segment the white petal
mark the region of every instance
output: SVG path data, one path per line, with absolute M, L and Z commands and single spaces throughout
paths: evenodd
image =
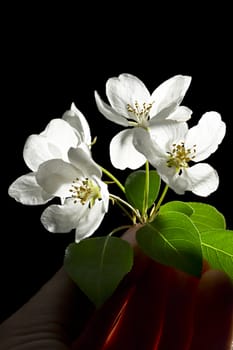
M 110 155 L 111 161 L 114 167 L 123 170 L 127 168 L 127 167 L 131 169 L 136 169 L 140 167 L 144 164 L 146 160 L 144 156 L 136 150 L 133 144 L 134 129 L 128 129 L 122 131 L 115 136 L 111 141 L 110 146 Z
M 41 217 L 41 221 L 44 226 L 48 231 L 56 233 L 64 233 L 69 232 L 73 229 L 77 227 L 80 219 L 84 214 L 87 209 L 87 207 L 78 202 L 74 204 L 73 198 L 65 201 L 64 205 L 52 205 L 45 209 Z
M 80 140 L 77 139 L 77 135 L 75 133 L 73 129 L 65 120 L 61 119 L 53 119 L 48 125 L 45 130 L 45 131 L 41 133 L 41 135 L 46 137 L 47 138 L 49 143 L 56 145 L 62 154 L 64 158 L 62 159 L 66 160 L 67 158 L 67 153 L 70 147 L 76 147 Z
M 78 243 L 81 240 L 90 236 L 97 230 L 101 223 L 103 219 L 106 212 L 105 211 L 104 206 L 102 201 L 97 200 L 92 208 L 87 208 L 85 215 L 83 215 L 79 221 L 78 225 L 76 229 L 75 241 Z
M 25 162 L 30 169 L 36 172 L 39 166 L 39 165 L 46 161 L 55 157 L 56 158 L 62 158 L 62 155 L 60 151 L 55 145 L 49 144 L 48 140 L 46 137 L 39 135 L 30 135 L 26 141 L 23 152 L 23 157 Z
M 175 169 L 176 168 L 168 168 L 166 176 L 164 172 L 161 172 L 161 167 L 158 171 L 159 174 L 165 183 L 167 183 L 170 188 L 174 190 L 177 194 L 181 195 L 185 193 L 186 190 L 188 190 L 189 183 L 188 179 L 184 176 L 183 177 L 183 173 L 180 175 L 179 176 Z
M 85 177 L 90 177 L 94 175 L 95 175 L 100 178 L 102 174 L 102 172 L 100 168 L 94 161 L 89 154 L 86 153 L 83 149 L 78 147 L 79 148 L 71 148 L 68 153 L 68 156 L 71 163 L 78 169 L 80 169 L 84 176 Z
M 152 108 L 150 113 L 152 117 L 156 115 L 161 111 L 169 106 L 173 106 L 174 108 L 181 103 L 189 86 L 191 82 L 191 77 L 181 75 L 177 75 L 169 79 L 164 82 L 153 91 L 151 98 L 151 102 L 153 102 Z
M 168 106 L 168 107 L 161 110 L 158 114 L 154 114 L 150 113 L 150 117 L 149 124 L 157 125 L 155 124 L 159 122 L 161 122 L 159 123 L 166 121 L 172 113 L 176 110 L 177 106 L 173 104 L 173 105 Z
M 127 105 L 130 104 L 133 108 L 136 101 L 141 105 L 144 103 L 148 103 L 150 98 L 150 94 L 148 90 L 142 81 L 135 76 L 128 74 L 122 74 L 118 77 L 114 77 L 107 80 L 106 87 L 106 94 L 111 105 L 119 114 L 124 116 L 128 118 L 129 114 L 127 109 Z
M 191 191 L 197 195 L 205 197 L 209 195 L 217 189 L 219 184 L 219 178 L 217 173 L 215 169 L 213 168 L 208 164 L 204 163 L 200 163 L 193 166 L 184 170 L 184 176 L 188 179 L 189 183 L 187 190 Z
M 107 184 L 102 181 L 97 177 L 94 174 L 93 178 L 95 182 L 96 182 L 100 189 L 101 195 L 102 200 L 103 204 L 104 211 L 106 212 L 108 211 L 109 201 L 109 193 Z
M 169 120 L 154 124 L 152 122 L 149 127 L 150 132 L 154 141 L 158 144 L 160 148 L 164 150 L 164 153 L 170 152 L 173 144 L 176 143 L 184 142 L 188 130 L 188 126 L 186 122 L 178 122 L 170 120 Z
M 172 120 L 180 122 L 184 122 L 190 119 L 192 114 L 192 109 L 191 111 L 188 107 L 182 106 L 178 106 L 174 111 L 174 112 L 169 115 L 167 119 L 168 120 Z
M 8 192 L 9 195 L 19 202 L 26 205 L 37 205 L 44 204 L 54 197 L 47 193 L 39 186 L 39 185 L 36 180 L 35 175 L 35 173 L 30 173 L 25 175 L 24 175 L 15 180 L 10 186 Z
M 124 117 L 120 115 L 111 107 L 104 102 L 102 100 L 96 91 L 95 92 L 95 98 L 98 110 L 101 113 L 109 120 L 117 124 L 124 126 L 128 126 L 129 124 L 128 120 Z
M 177 174 L 175 167 L 168 167 L 167 163 L 168 157 L 168 153 L 161 149 L 154 139 L 152 140 L 149 133 L 145 130 L 138 128 L 135 131 L 135 136 L 134 143 L 136 148 L 143 153 L 153 167 L 156 168 L 158 173 L 163 181 L 178 194 L 184 194 L 185 190 L 186 190 L 188 185 L 188 181 Z
M 82 142 L 83 142 L 87 145 L 91 145 L 91 134 L 88 122 L 87 121 L 83 114 L 78 109 L 75 105 L 73 102 L 70 109 L 63 114 L 62 119 L 63 119 L 71 125 L 81 136 Z
M 188 131 L 186 139 L 185 144 L 187 148 L 191 148 L 196 144 L 196 155 L 193 161 L 197 162 L 201 161 L 209 157 L 211 153 L 215 152 L 219 145 L 222 141 L 226 131 L 226 127 L 225 123 L 221 119 L 220 113 L 215 112 L 206 112 L 199 121 L 197 125 L 193 127 Z
M 29 136 L 25 144 L 23 152 L 23 156 L 26 164 L 31 170 L 36 171 L 41 163 L 50 159 L 55 158 L 61 158 L 67 161 L 67 153 L 70 147 L 76 147 L 79 141 L 72 127 L 65 121 L 61 119 L 54 119 L 50 121 L 50 122 L 42 133 L 38 135 L 33 135 Z
M 134 134 L 133 141 L 134 146 L 138 152 L 142 153 L 149 162 L 155 167 L 156 167 L 157 162 L 160 161 L 161 157 L 163 158 L 167 157 L 164 150 L 160 148 L 158 144 L 152 140 L 150 132 L 142 128 L 135 128 L 133 131 Z
M 36 179 L 38 183 L 46 192 L 58 197 L 65 198 L 70 197 L 71 194 L 70 191 L 72 183 L 78 176 L 79 178 L 83 177 L 82 171 L 80 171 L 72 165 L 63 161 L 59 159 L 53 159 L 48 161 L 41 164 L 36 175 Z

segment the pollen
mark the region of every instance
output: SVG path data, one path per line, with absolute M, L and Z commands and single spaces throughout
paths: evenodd
M 140 106 L 137 100 L 132 107 L 130 104 L 127 104 L 127 111 L 131 114 L 132 114 L 134 118 L 133 117 L 134 121 L 136 117 L 137 122 L 136 124 L 143 127 L 147 127 L 146 123 L 148 122 L 150 118 L 149 114 L 153 104 L 153 102 L 151 103 L 145 103 L 145 102 Z
M 86 178 L 82 179 L 76 178 L 73 182 L 69 191 L 71 192 L 71 197 L 74 198 L 74 203 L 77 203 L 78 201 L 83 205 L 89 202 L 89 207 L 91 207 L 95 204 L 95 200 L 97 199 L 101 199 L 101 195 L 100 190 L 96 183 L 90 179 Z
M 176 143 L 172 144 L 171 152 L 167 152 L 168 155 L 167 166 L 171 168 L 171 167 L 175 167 L 177 172 L 179 172 L 184 168 L 188 168 L 189 166 L 189 162 L 193 160 L 195 158 L 196 152 L 196 145 L 193 145 L 192 148 L 186 148 L 184 142 L 181 142 L 177 144 Z

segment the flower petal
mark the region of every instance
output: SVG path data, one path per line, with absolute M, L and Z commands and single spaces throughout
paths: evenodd
M 150 94 L 148 90 L 142 81 L 135 76 L 128 74 L 122 74 L 118 77 L 114 77 L 107 80 L 106 87 L 106 94 L 111 105 L 119 114 L 129 118 L 129 114 L 127 108 L 128 104 L 134 107 L 136 101 L 141 105 L 144 103 L 148 103 L 150 98 Z
M 187 190 L 191 191 L 197 195 L 205 197 L 209 195 L 217 189 L 219 184 L 219 178 L 217 173 L 215 169 L 213 168 L 208 164 L 204 163 L 200 163 L 193 166 L 184 170 L 184 177 L 186 177 L 189 183 Z
M 86 153 L 82 148 L 78 147 L 76 148 L 71 148 L 68 153 L 68 156 L 71 163 L 78 169 L 80 169 L 83 174 L 84 177 L 90 177 L 94 175 L 95 175 L 100 178 L 102 174 L 102 172 L 100 168 L 94 161 L 89 154 Z
M 98 110 L 101 113 L 109 120 L 117 124 L 124 126 L 128 126 L 129 124 L 128 120 L 124 117 L 120 115 L 111 107 L 104 102 L 102 100 L 96 91 L 95 92 L 95 98 Z
M 158 144 L 160 148 L 164 151 L 164 153 L 170 152 L 173 144 L 176 143 L 184 142 L 188 130 L 188 126 L 186 122 L 177 122 L 172 120 L 168 120 L 163 122 L 157 123 L 155 125 L 151 124 L 149 128 L 152 136 L 152 138 L 156 144 Z
M 26 205 L 38 205 L 47 203 L 49 200 L 53 198 L 53 196 L 47 193 L 41 188 L 37 182 L 35 177 L 35 173 L 31 173 L 24 175 L 15 180 L 10 186 L 8 192 L 9 195 L 19 202 Z
M 179 122 L 184 122 L 190 119 L 192 114 L 192 109 L 191 111 L 188 107 L 182 106 L 178 106 L 174 111 L 174 112 L 169 115 L 167 119 L 168 120 L 173 120 Z
M 36 179 L 38 183 L 46 192 L 51 194 L 62 198 L 66 198 L 72 196 L 70 191 L 73 181 L 78 177 L 83 177 L 83 173 L 72 165 L 63 161 L 59 159 L 53 159 L 41 164 L 36 175 Z
M 122 131 L 115 136 L 111 141 L 110 146 L 110 155 L 111 161 L 114 167 L 122 170 L 128 168 L 132 169 L 136 169 L 142 166 L 146 162 L 145 158 L 142 154 L 137 151 L 133 144 L 134 129 L 128 129 Z
M 159 122 L 165 122 L 169 117 L 175 110 L 177 107 L 176 105 L 172 104 L 166 108 L 162 109 L 159 113 L 155 115 L 156 114 L 150 114 L 151 116 L 149 121 L 149 125 L 155 125 Z
M 70 109 L 63 114 L 62 119 L 69 123 L 78 133 L 78 135 L 81 135 L 81 139 L 85 144 L 90 146 L 91 144 L 91 134 L 88 122 L 84 116 L 78 109 L 75 105 L 73 102 Z
M 161 167 L 158 170 L 158 172 L 164 182 L 167 183 L 170 188 L 174 190 L 177 194 L 181 195 L 185 193 L 186 190 L 188 190 L 189 183 L 189 179 L 187 177 L 183 176 L 183 173 L 180 175 L 177 173 L 174 167 L 172 168 L 166 168 L 165 164 L 163 164 L 164 168 L 163 171 Z
M 65 161 L 67 158 L 67 153 L 70 147 L 76 147 L 80 141 L 77 137 L 77 136 L 72 127 L 65 120 L 61 119 L 53 119 L 48 125 L 45 130 L 45 131 L 41 133 L 41 135 L 46 137 L 47 138 L 49 143 L 55 144 L 62 154 Z
M 133 140 L 134 147 L 135 147 L 137 151 L 144 155 L 147 160 L 155 167 L 156 167 L 157 162 L 160 161 L 161 157 L 164 158 L 166 157 L 165 152 L 164 150 L 160 148 L 158 144 L 152 140 L 151 135 L 151 133 L 146 130 L 142 128 L 135 128 L 133 132 L 134 135 Z
M 103 201 L 103 207 L 105 212 L 109 211 L 108 210 L 109 202 L 109 193 L 107 184 L 102 181 L 97 177 L 94 174 L 93 179 L 96 182 L 100 189 L 102 201 Z
M 103 219 L 106 212 L 104 208 L 104 206 L 103 201 L 99 201 L 97 200 L 92 208 L 87 208 L 85 215 L 83 215 L 80 219 L 76 229 L 75 241 L 78 243 L 81 240 L 90 236 L 97 230 L 101 223 Z
M 46 161 L 55 157 L 55 158 L 59 158 L 63 157 L 59 149 L 54 145 L 49 145 L 48 139 L 46 137 L 39 135 L 30 135 L 26 141 L 23 152 L 23 157 L 26 164 L 29 168 L 30 169 L 36 172 L 39 166 L 39 165 Z
M 64 233 L 69 232 L 73 229 L 77 227 L 80 219 L 84 214 L 87 209 L 86 204 L 85 206 L 78 202 L 74 203 L 73 199 L 69 199 L 65 201 L 64 205 L 52 205 L 45 209 L 41 217 L 41 221 L 44 226 L 48 231 L 56 233 Z
M 196 144 L 196 154 L 193 160 L 197 162 L 201 161 L 209 157 L 211 153 L 215 152 L 219 145 L 222 141 L 226 131 L 226 127 L 225 123 L 221 119 L 220 113 L 215 112 L 207 112 L 202 116 L 197 125 L 193 127 L 188 131 L 186 139 L 185 144 L 187 148 L 191 148 Z
M 170 107 L 168 106 L 173 106 L 174 108 L 181 103 L 189 86 L 191 82 L 191 77 L 181 75 L 177 75 L 169 79 L 164 82 L 155 89 L 151 96 L 151 102 L 153 102 L 152 108 L 150 113 L 151 117 L 155 116 L 164 109 Z
M 23 152 L 24 161 L 31 170 L 36 171 L 41 163 L 50 159 L 55 158 L 61 158 L 67 161 L 67 153 L 70 147 L 76 147 L 79 141 L 72 127 L 65 121 L 61 119 L 54 119 L 50 121 L 50 122 L 42 133 L 38 135 L 32 135 L 28 137 L 25 144 Z

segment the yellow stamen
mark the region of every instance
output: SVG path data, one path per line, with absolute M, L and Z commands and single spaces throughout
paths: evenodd
M 196 149 L 196 145 L 195 145 L 191 148 L 186 149 L 184 143 L 185 142 L 182 142 L 178 144 L 174 143 L 172 146 L 171 152 L 167 152 L 169 156 L 167 162 L 167 166 L 170 167 L 175 167 L 178 173 L 182 168 L 188 168 L 189 166 L 189 162 L 195 158 Z
M 101 199 L 101 195 L 100 190 L 96 183 L 95 183 L 90 179 L 86 178 L 82 179 L 76 178 L 73 182 L 69 191 L 71 192 L 71 197 L 74 198 L 74 203 L 77 203 L 79 200 L 82 205 L 83 205 L 87 203 L 89 200 L 89 204 L 90 208 L 95 204 L 95 200 L 97 199 Z
M 136 117 L 137 121 L 136 125 L 137 124 L 138 126 L 147 127 L 147 122 L 148 122 L 150 117 L 149 116 L 150 111 L 154 102 L 150 103 L 145 103 L 145 101 L 142 105 L 142 108 L 139 104 L 138 101 L 135 101 L 134 105 L 132 106 L 129 104 L 127 104 L 127 108 L 128 112 L 134 115 L 134 117 Z

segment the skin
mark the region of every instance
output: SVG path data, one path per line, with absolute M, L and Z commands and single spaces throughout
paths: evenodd
M 84 294 L 74 284 L 62 268 L 18 311 L 0 325 L 0 350 L 75 350 L 79 349 L 106 350 L 132 349 L 155 350 L 171 349 L 184 350 L 208 349 L 215 350 L 231 350 L 233 319 L 233 286 L 231 281 L 225 273 L 205 267 L 205 271 L 200 279 L 195 278 L 174 269 L 159 264 L 144 256 L 135 245 L 134 233 L 128 231 L 123 238 L 129 241 L 135 248 L 135 261 L 134 268 L 121 283 L 115 292 L 99 310 L 95 310 Z

